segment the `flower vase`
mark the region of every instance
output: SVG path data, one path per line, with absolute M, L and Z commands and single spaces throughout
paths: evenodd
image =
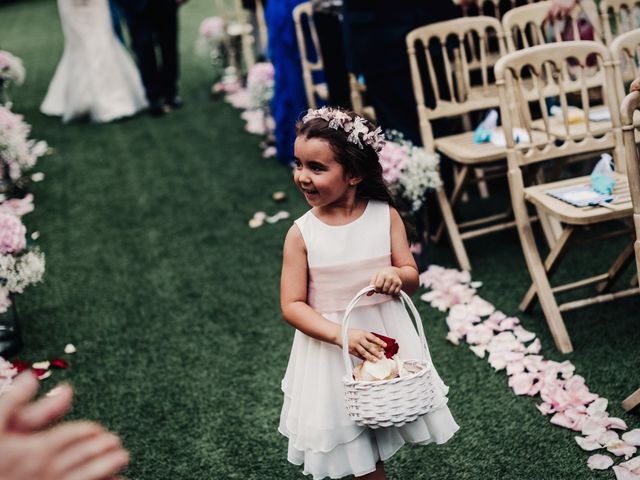
M 0 356 L 6 358 L 10 357 L 18 353 L 22 349 L 23 344 L 18 314 L 15 301 L 15 295 L 11 295 L 12 306 L 8 310 L 0 315 Z

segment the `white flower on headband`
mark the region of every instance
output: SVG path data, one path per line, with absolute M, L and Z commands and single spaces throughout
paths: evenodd
M 364 144 L 371 146 L 377 154 L 380 152 L 385 143 L 381 128 L 370 131 L 363 117 L 357 116 L 353 119 L 346 112 L 328 107 L 322 107 L 316 110 L 310 109 L 301 121 L 305 123 L 313 119 L 320 118 L 328 122 L 330 128 L 337 130 L 342 128 L 348 135 L 347 140 L 362 149 Z

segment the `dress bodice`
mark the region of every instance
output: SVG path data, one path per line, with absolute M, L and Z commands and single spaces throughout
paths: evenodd
M 344 310 L 349 302 L 360 289 L 368 285 L 371 277 L 381 269 L 391 265 L 390 236 L 390 221 L 389 206 L 385 202 L 370 200 L 360 217 L 348 224 L 336 226 L 328 225 L 315 216 L 311 210 L 295 221 L 302 234 L 306 247 L 309 272 L 308 283 L 308 302 L 316 311 L 324 312 Z M 364 299 L 358 304 L 362 306 L 381 303 L 390 299 L 388 295 L 375 295 Z

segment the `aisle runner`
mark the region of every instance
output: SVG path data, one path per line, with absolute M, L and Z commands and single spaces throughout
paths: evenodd
M 481 282 L 472 282 L 469 273 L 432 265 L 428 270 L 420 275 L 420 284 L 431 291 L 422 295 L 421 299 L 441 311 L 449 311 L 446 320 L 449 329 L 447 339 L 456 346 L 464 339 L 474 354 L 481 358 L 486 358 L 495 371 L 505 371 L 509 378 L 508 383 L 516 395 L 539 396 L 543 402 L 536 406 L 543 415 L 549 416 L 552 424 L 580 432 L 581 436 L 574 437 L 578 445 L 586 451 L 605 449 L 610 453 L 626 460 L 614 466 L 614 458 L 608 455 L 596 454 L 589 457 L 587 464 L 590 469 L 604 470 L 612 467 L 618 480 L 640 480 L 640 456 L 634 456 L 640 443 L 640 429 L 635 429 L 621 435 L 615 430 L 624 431 L 629 428 L 622 419 L 609 416 L 607 410 L 608 400 L 589 391 L 583 377 L 574 373 L 575 367 L 569 361 L 557 362 L 545 359 L 540 355 L 541 343 L 534 333 L 523 329 L 518 318 L 507 316 L 476 294 L 476 289 L 481 286 Z

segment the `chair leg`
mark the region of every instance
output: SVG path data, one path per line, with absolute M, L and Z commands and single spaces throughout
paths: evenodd
M 625 247 L 621 253 L 616 259 L 608 271 L 608 279 L 595 286 L 598 293 L 603 293 L 608 291 L 632 261 L 634 258 L 634 244 L 630 243 Z
M 449 200 L 450 210 L 454 207 L 460 198 L 463 192 L 463 188 L 469 175 L 469 169 L 467 166 L 463 166 L 458 172 L 455 178 L 455 182 L 453 191 Z M 434 236 L 433 237 L 433 241 L 438 244 L 444 232 L 445 226 L 444 218 L 438 227 Z
M 552 248 L 556 245 L 564 230 L 561 223 L 555 218 L 549 216 L 543 212 L 536 208 L 541 227 L 548 246 Z
M 563 231 L 560 237 L 549 253 L 545 261 L 544 266 L 548 279 L 552 276 L 565 252 L 565 248 L 575 230 L 573 226 L 567 226 Z M 519 309 L 524 312 L 530 309 L 533 305 L 536 298 L 536 290 L 534 285 L 532 284 L 523 298 L 519 306 Z
M 640 405 L 640 388 L 639 388 L 625 399 L 622 403 L 623 409 L 628 412 Z
M 483 180 L 484 176 L 484 169 L 480 168 L 475 168 L 474 173 L 478 181 L 477 185 L 480 197 L 483 199 L 489 198 L 489 193 L 487 181 Z
M 540 303 L 557 348 L 563 353 L 569 353 L 573 351 L 571 341 L 554 296 L 532 232 L 530 222 L 527 218 L 525 223 L 521 219 L 517 222 L 524 255 Z
M 447 230 L 459 267 L 463 270 L 471 271 L 471 267 L 458 227 L 453 216 L 450 203 L 442 186 L 439 186 L 436 191 L 438 201 L 443 219 L 444 224 Z

